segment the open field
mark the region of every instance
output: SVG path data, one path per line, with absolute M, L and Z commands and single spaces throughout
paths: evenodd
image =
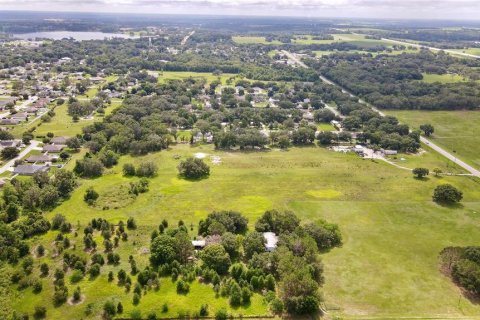
M 480 307 L 471 303 L 438 271 L 437 254 L 446 245 L 471 245 L 479 242 L 480 204 L 479 180 L 466 177 L 429 178 L 423 181 L 414 179 L 410 172 L 396 168 L 386 163 L 360 159 L 354 154 L 342 154 L 315 147 L 293 148 L 288 151 L 248 152 L 223 152 L 213 150 L 212 146 L 177 145 L 170 150 L 139 158 L 123 157 L 119 165 L 110 170 L 101 178 L 83 181 L 70 198 L 49 214 L 49 219 L 56 213 L 62 213 L 75 225 L 83 226 L 94 217 L 103 217 L 112 222 L 134 216 L 140 228 L 130 234 L 130 240 L 117 249 L 122 258 L 121 266 L 128 270 L 127 257 L 132 252 L 140 268 L 147 264 L 147 257 L 141 254 L 141 247 L 147 247 L 150 233 L 164 217 L 172 224 L 182 218 L 189 227 L 192 223 L 195 231 L 199 220 L 212 211 L 225 209 L 238 210 L 248 217 L 251 225 L 265 210 L 273 208 L 294 210 L 302 219 L 314 221 L 323 218 L 339 224 L 345 240 L 344 246 L 324 255 L 326 283 L 324 293 L 329 312 L 343 316 L 358 318 L 362 315 L 391 317 L 402 316 L 472 315 L 480 313 Z M 185 297 L 176 295 L 169 279 L 162 279 L 160 292 L 148 292 L 137 308 L 158 310 L 165 301 L 172 310 L 162 316 L 176 315 L 178 311 L 200 301 L 210 304 L 211 311 L 228 304 L 225 299 L 214 299 L 213 289 L 193 282 L 191 292 Z M 126 311 L 132 310 L 131 293 L 124 295 L 123 289 L 105 281 L 106 270 L 115 270 L 119 267 L 104 266 L 100 278 L 79 282 L 87 300 L 81 305 L 49 308 L 49 314 L 79 319 L 88 303 L 94 303 L 94 310 L 100 309 L 107 295 L 123 303 Z M 148 159 L 153 160 L 159 165 L 159 175 L 151 180 L 150 191 L 131 201 L 108 203 L 112 194 L 117 195 L 122 186 L 137 178 L 124 178 L 121 173 L 122 164 L 129 162 L 138 163 Z M 212 166 L 211 176 L 207 179 L 193 182 L 177 178 L 176 166 L 179 160 L 198 152 L 208 153 L 207 162 L 211 164 L 209 155 L 220 156 L 222 164 Z M 431 192 L 436 185 L 449 182 L 465 192 L 463 205 L 453 208 L 441 207 L 431 202 Z M 14 309 L 30 308 L 42 301 L 49 303 L 53 287 L 44 280 L 45 293 L 34 295 L 29 288 L 24 292 L 10 291 Z M 418 163 L 428 168 L 439 167 L 447 171 L 445 160 L 435 153 L 427 152 L 417 156 Z M 88 206 L 83 200 L 84 191 L 92 185 L 109 208 L 104 210 Z M 233 311 L 244 314 L 266 314 L 266 307 L 259 296 L 255 296 L 249 308 Z M 53 232 L 38 239 L 48 247 L 54 237 Z
M 480 55 L 480 48 L 469 48 L 465 49 L 456 49 L 451 51 L 456 51 L 458 52 L 471 54 L 476 55 Z
M 235 74 L 231 74 L 227 73 L 219 75 L 215 75 L 212 73 L 190 72 L 165 71 L 158 72 L 158 83 L 164 83 L 168 80 L 181 80 L 191 78 L 202 78 L 206 79 L 208 83 L 218 79 L 222 82 L 222 85 L 225 85 L 228 79 L 237 77 L 239 76 Z
M 425 73 L 423 74 L 423 78 L 421 81 L 429 83 L 439 82 L 442 83 L 451 83 L 467 81 L 469 80 L 460 75 L 456 74 L 444 74 L 440 75 L 436 74 L 429 74 Z
M 270 44 L 277 45 L 282 44 L 280 41 L 276 40 L 269 42 L 267 41 L 265 37 L 261 36 L 233 36 L 232 39 L 235 43 L 240 44 Z
M 83 127 L 93 123 L 95 121 L 101 121 L 101 116 L 97 114 L 91 119 L 87 120 L 82 119 L 76 122 L 72 118 L 68 113 L 68 108 L 66 103 L 54 108 L 55 115 L 50 122 L 42 123 L 34 132 L 34 136 L 45 136 L 48 132 L 52 132 L 56 136 L 73 136 L 82 132 Z M 105 115 L 110 114 L 115 109 L 121 105 L 121 100 L 117 99 L 113 99 L 112 104 L 107 106 L 105 109 Z
M 480 129 L 478 126 L 480 119 L 480 112 L 476 111 L 395 111 L 391 111 L 387 113 L 395 116 L 401 121 L 409 125 L 414 128 L 418 128 L 421 124 L 428 123 L 434 125 L 435 131 L 432 137 L 432 141 L 446 149 L 447 151 L 456 153 L 460 159 L 480 169 Z

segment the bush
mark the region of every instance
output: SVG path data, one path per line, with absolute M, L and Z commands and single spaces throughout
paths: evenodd
M 215 320 L 227 320 L 228 316 L 228 314 L 226 310 L 227 309 L 221 308 L 223 309 L 219 309 L 215 314 Z
M 155 163 L 150 161 L 142 163 L 141 163 L 137 169 L 136 170 L 136 175 L 139 177 L 152 177 L 156 176 L 158 169 Z
M 84 275 L 82 271 L 80 270 L 74 270 L 70 278 L 71 283 L 77 283 L 83 279 Z
M 47 311 L 45 307 L 43 306 L 35 306 L 34 310 L 34 314 L 33 314 L 35 319 L 44 319 L 46 316 Z
M 116 310 L 115 305 L 112 301 L 106 301 L 103 307 L 103 311 L 106 318 L 110 318 L 114 316 L 116 314 Z
M 197 179 L 208 176 L 210 173 L 210 169 L 208 165 L 201 159 L 191 157 L 183 161 L 179 164 L 178 169 L 180 175 L 190 179 Z
M 204 317 L 208 316 L 209 312 L 208 309 L 208 305 L 206 304 L 202 304 L 200 308 L 199 315 L 203 317 Z
M 276 314 L 280 314 L 283 312 L 284 308 L 284 306 L 282 300 L 276 297 L 271 301 L 270 306 L 271 311 Z
M 183 280 L 179 280 L 177 283 L 176 290 L 178 294 L 187 294 L 189 291 L 190 287 L 188 283 L 187 283 Z
M 89 187 L 86 191 L 84 195 L 84 201 L 88 203 L 89 205 L 93 205 L 97 199 L 98 199 L 99 195 L 93 188 L 94 187 Z
M 440 203 L 456 203 L 460 201 L 463 197 L 463 193 L 456 188 L 450 184 L 444 184 L 436 187 L 434 191 L 433 197 L 433 201 Z
M 141 320 L 142 318 L 141 311 L 139 310 L 133 310 L 130 314 L 131 319 L 134 320 Z
M 133 301 L 132 301 L 134 305 L 138 305 L 140 301 L 140 295 L 138 293 L 134 293 L 133 296 Z
M 168 306 L 167 302 L 166 304 L 165 302 L 162 306 L 162 313 L 167 313 L 169 309 Z
M 129 163 L 125 163 L 123 167 L 123 175 L 126 176 L 135 176 L 136 171 L 134 165 Z

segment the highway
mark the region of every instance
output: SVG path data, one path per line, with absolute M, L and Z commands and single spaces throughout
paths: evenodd
M 422 136 L 420 137 L 421 142 L 427 145 L 448 159 L 452 161 L 467 171 L 473 176 L 480 177 L 480 171 L 476 169 L 464 162 L 459 159 L 441 147 L 437 145 L 430 140 Z M 384 118 L 385 114 L 372 105 L 358 97 L 341 86 L 322 75 L 320 75 L 321 80 L 329 84 L 336 86 L 342 90 L 342 92 L 349 94 L 350 96 L 358 98 L 359 103 L 365 104 L 381 115 Z M 297 57 L 293 54 L 285 50 L 281 50 L 288 58 L 296 63 L 301 67 L 308 68 L 308 66 L 304 63 Z

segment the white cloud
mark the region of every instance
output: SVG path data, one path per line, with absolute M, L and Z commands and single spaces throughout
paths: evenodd
M 35 10 L 104 11 L 142 12 L 151 13 L 226 14 L 261 15 L 287 15 L 343 17 L 394 18 L 418 18 L 433 19 L 437 18 L 452 19 L 478 19 L 480 12 L 479 0 L 229 0 L 96 0 L 0 0 L 0 8 L 12 10 Z

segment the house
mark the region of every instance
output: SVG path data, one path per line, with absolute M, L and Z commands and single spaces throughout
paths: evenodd
M 39 172 L 46 172 L 49 170 L 49 166 L 32 165 L 20 165 L 16 167 L 15 166 L 13 173 L 15 174 L 27 176 L 31 176 L 36 173 Z
M 206 241 L 204 240 L 193 240 L 192 242 L 192 246 L 193 246 L 195 250 L 199 250 L 203 249 L 206 245 Z
M 205 139 L 207 143 L 211 143 L 213 142 L 213 138 L 214 138 L 212 133 L 209 132 L 205 134 Z
M 275 233 L 271 232 L 265 232 L 264 231 L 263 236 L 266 241 L 265 246 L 266 251 L 270 252 L 274 251 L 277 247 L 278 240 L 278 236 Z
M 18 120 L 14 119 L 1 119 L 0 121 L 0 125 L 16 125 L 20 122 Z
M 20 112 L 18 113 L 12 114 L 11 118 L 15 120 L 17 120 L 21 122 L 22 121 L 26 121 L 28 118 L 28 113 L 24 112 Z
M 33 163 L 38 162 L 43 163 L 52 161 L 53 158 L 47 155 L 33 155 L 28 158 L 25 160 L 29 163 Z
M 19 140 L 3 140 L 1 141 L 0 142 L 0 146 L 1 148 L 12 147 L 18 147 L 20 146 L 22 142 Z
M 69 137 L 63 136 L 58 136 L 60 137 L 55 137 L 50 140 L 51 145 L 52 144 L 59 145 L 65 145 Z
M 398 151 L 396 150 L 383 150 L 384 155 L 397 155 L 398 153 Z
M 48 144 L 43 146 L 43 152 L 59 153 L 60 152 L 67 146 L 64 145 L 58 144 Z

